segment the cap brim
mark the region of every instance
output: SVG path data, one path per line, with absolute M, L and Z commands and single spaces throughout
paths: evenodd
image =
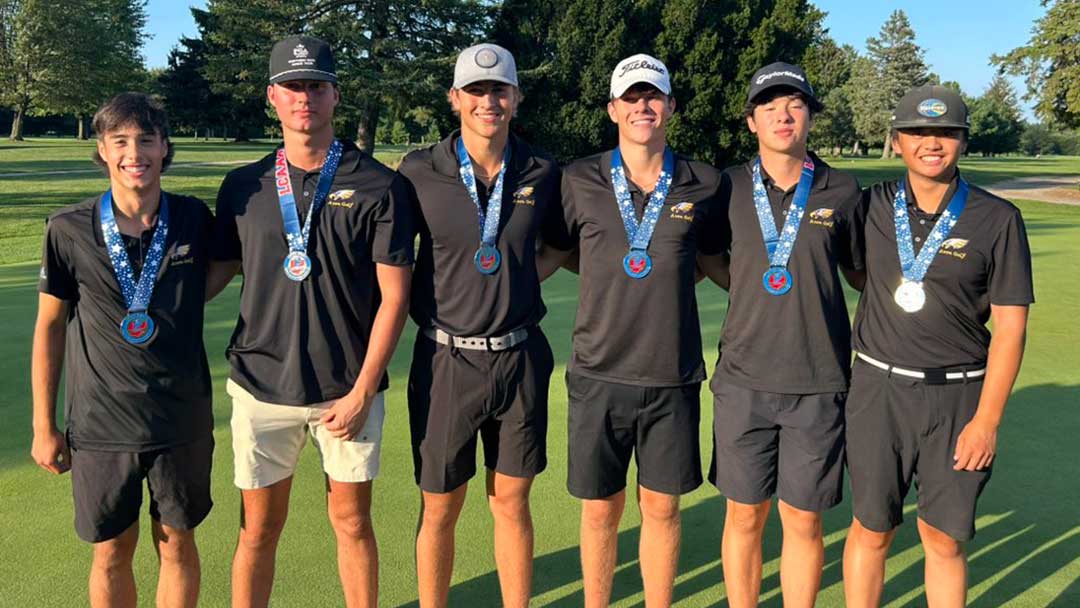
M 289 70 L 276 74 L 270 78 L 270 84 L 278 84 L 284 82 L 302 80 L 325 81 L 335 83 L 337 82 L 336 74 L 320 70 L 299 69 L 297 70 Z
M 667 90 L 659 83 L 644 79 L 640 79 L 626 83 L 618 89 L 610 89 L 611 98 L 614 99 L 621 97 L 628 90 L 634 86 L 634 85 L 643 83 L 652 86 L 665 95 L 670 95 L 671 93 L 670 88 Z
M 923 128 L 962 129 L 969 130 L 971 125 L 955 121 L 933 121 L 928 119 L 926 120 L 912 120 L 898 121 L 891 123 L 890 127 L 895 130 Z
M 824 105 L 811 93 L 802 88 L 786 82 L 778 82 L 754 92 L 748 96 L 748 103 L 756 103 L 768 92 L 778 88 L 786 88 L 800 93 L 806 97 L 812 111 L 819 112 L 824 109 Z
M 492 81 L 511 85 L 516 87 L 518 86 L 518 82 L 502 75 L 487 74 L 466 77 L 459 81 L 455 80 L 451 88 L 460 89 L 477 82 Z

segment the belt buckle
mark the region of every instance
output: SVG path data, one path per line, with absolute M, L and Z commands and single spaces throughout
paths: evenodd
M 946 370 L 939 368 L 934 369 L 923 369 L 924 377 L 924 382 L 929 385 L 943 385 L 947 383 Z

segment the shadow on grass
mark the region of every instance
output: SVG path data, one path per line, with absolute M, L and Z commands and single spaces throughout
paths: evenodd
M 991 608 L 1026 597 L 1055 575 L 1073 576 L 1073 580 L 1051 587 L 1060 591 L 1031 605 L 1080 606 L 1080 574 L 1073 565 L 1080 553 L 1080 527 L 1075 516 L 1076 479 L 1070 463 L 1054 464 L 1061 461 L 1060 446 L 1069 445 L 1079 429 L 1062 421 L 1077 419 L 1072 410 L 1080 400 L 1080 386 L 1040 385 L 1019 390 L 1010 398 L 1010 415 L 1002 432 L 1002 445 L 1007 447 L 996 467 L 994 478 L 979 504 L 978 536 L 969 545 L 969 606 Z M 695 606 L 724 605 L 719 549 L 724 509 L 722 497 L 715 495 L 682 510 L 682 552 L 674 599 Z M 913 492 L 891 551 L 882 605 L 913 607 L 925 605 L 923 559 L 915 524 L 916 517 Z M 536 605 L 567 607 L 584 605 L 578 546 L 535 557 L 533 597 L 548 596 Z M 842 554 L 851 512 L 848 501 L 824 515 L 826 546 L 822 590 L 842 585 Z M 640 527 L 620 532 L 612 604 L 635 597 L 643 590 L 637 562 Z M 774 508 L 766 528 L 763 555 L 766 574 L 763 579 L 761 607 L 782 607 L 778 565 L 781 535 L 779 520 Z M 452 586 L 451 605 L 488 605 L 500 595 L 497 573 L 493 571 Z M 631 605 L 644 606 L 639 599 Z M 403 606 L 419 606 L 415 601 Z

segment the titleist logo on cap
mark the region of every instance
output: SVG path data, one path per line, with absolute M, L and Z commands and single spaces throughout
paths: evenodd
M 761 75 L 756 79 L 755 84 L 759 85 L 775 77 L 786 76 L 799 80 L 801 82 L 805 82 L 805 78 L 799 74 L 790 71 L 784 70 Z
M 629 63 L 623 66 L 618 76 L 620 78 L 624 76 L 629 72 L 638 69 L 644 69 L 654 71 L 664 75 L 666 73 L 663 67 L 652 63 L 646 60 L 637 60 Z

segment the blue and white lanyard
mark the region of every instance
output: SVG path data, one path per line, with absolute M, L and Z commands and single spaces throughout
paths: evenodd
M 915 255 L 905 188 L 905 179 L 900 179 L 894 199 L 894 219 L 898 251 L 902 273 L 904 280 L 918 283 L 922 282 L 935 256 L 957 222 L 966 205 L 969 188 L 965 180 L 960 178 L 955 192 L 946 208 L 927 237 L 917 256 Z
M 462 138 L 458 137 L 456 148 L 459 164 L 460 177 L 477 209 L 479 223 L 481 234 L 481 245 L 486 246 L 494 246 L 496 242 L 501 215 L 502 197 L 504 178 L 510 159 L 510 141 L 506 142 L 503 163 L 488 199 L 486 216 L 480 203 L 473 166 Z
M 150 246 L 137 283 L 116 222 L 112 204 L 112 195 L 110 189 L 102 197 L 100 205 L 100 222 L 103 235 L 115 275 L 120 285 L 126 306 L 129 312 L 144 312 L 148 309 L 161 263 L 164 257 L 169 218 L 167 198 L 162 192 L 158 213 L 157 223 L 152 236 Z
M 753 166 L 753 196 L 762 236 L 765 244 L 770 267 L 786 267 L 793 250 L 812 185 L 815 167 L 810 157 L 805 159 L 797 187 L 788 211 L 782 230 L 778 233 L 774 217 L 761 175 L 761 161 L 759 156 Z
M 645 251 L 648 247 L 672 182 L 674 170 L 674 156 L 670 148 L 665 148 L 662 167 L 655 187 L 647 202 L 640 225 L 635 218 L 635 211 L 619 148 L 613 150 L 610 172 L 616 200 L 618 205 L 631 251 L 637 250 Z
M 295 197 L 292 186 L 284 147 L 277 150 L 275 165 L 275 180 L 283 223 L 290 252 L 306 252 L 313 218 L 328 195 L 342 155 L 342 144 L 335 138 L 328 151 L 327 156 L 322 168 L 314 197 L 302 228 L 300 226 Z

